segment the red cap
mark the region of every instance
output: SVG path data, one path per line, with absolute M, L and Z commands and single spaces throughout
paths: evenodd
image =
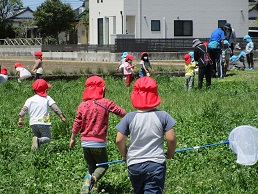
M 42 62 L 42 52 L 38 51 L 37 50 L 34 54 L 34 56 L 40 57 L 39 58 Z
M 51 85 L 47 83 L 44 79 L 37 79 L 32 85 L 33 90 L 40 96 L 45 97 L 47 96 L 47 89 L 51 87 Z
M 129 54 L 126 56 L 126 60 L 130 60 L 133 61 L 134 59 L 133 55 Z
M 209 43 L 207 42 L 202 43 L 206 46 L 208 46 Z
M 15 68 L 19 67 L 23 67 L 23 66 L 20 62 L 16 62 L 15 64 Z
M 147 52 L 142 52 L 140 56 L 141 61 L 142 60 L 144 55 L 148 55 Z
M 7 69 L 6 68 L 2 68 L 1 70 L 1 74 L 8 75 Z
M 185 64 L 189 64 L 191 61 L 191 55 L 189 54 L 185 54 L 184 57 L 185 60 Z
M 136 80 L 136 82 L 135 82 L 131 96 L 132 105 L 136 108 L 139 109 L 145 109 L 154 108 L 160 104 L 161 102 L 161 100 L 158 94 L 158 87 L 155 81 L 155 80 L 150 77 L 146 76 L 145 76 Z
M 37 51 L 33 54 L 36 56 L 42 56 L 42 52 L 38 51 Z
M 100 99 L 104 97 L 104 93 L 105 83 L 103 79 L 101 77 L 97 76 L 92 76 L 88 78 L 85 83 L 86 87 L 83 94 L 83 100 L 86 101 L 92 99 L 96 99 L 94 100 Z

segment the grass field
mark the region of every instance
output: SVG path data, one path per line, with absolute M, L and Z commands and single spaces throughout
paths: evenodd
M 24 194 L 47 193 L 56 194 L 54 193 L 74 194 L 79 193 L 84 176 L 87 172 L 87 167 L 85 163 L 79 137 L 77 139 L 77 144 L 73 150 L 69 151 L 69 145 L 71 130 L 77 107 L 81 101 L 84 88 L 85 77 L 72 80 L 51 80 L 52 87 L 48 93 L 56 102 L 68 120 L 67 124 L 63 124 L 57 115 L 51 112 L 52 120 L 52 126 L 51 130 L 53 138 L 51 142 L 41 146 L 41 150 L 37 152 L 30 152 L 32 134 L 26 115 L 24 127 L 17 127 L 18 115 L 27 98 L 33 95 L 31 87 L 32 81 L 27 81 L 20 83 L 15 80 L 11 80 L 4 84 L 0 85 L 0 96 L 1 102 L 0 115 L 0 193 L 8 194 L 15 193 Z M 215 143 L 227 140 L 229 134 L 236 126 L 247 125 L 257 126 L 258 113 L 257 109 L 258 95 L 258 71 L 231 71 L 226 79 L 212 79 L 212 87 L 208 90 L 194 90 L 188 93 L 183 89 L 184 77 L 173 77 L 166 74 L 154 77 L 159 86 L 159 92 L 162 102 L 158 108 L 167 111 L 177 122 L 175 128 L 177 139 L 177 149 L 181 149 L 194 146 Z M 175 158 L 167 161 L 167 173 L 164 193 L 169 194 L 178 193 L 182 194 L 193 193 L 207 194 L 220 193 L 227 194 L 258 193 L 257 178 L 257 164 L 250 166 L 241 166 L 236 163 L 236 156 L 230 149 L 228 145 L 220 145 L 212 147 L 181 153 L 176 153 Z M 127 169 L 125 163 L 119 163 L 110 166 L 106 174 L 99 183 L 99 188 L 104 189 L 103 193 L 117 194 L 132 193 L 132 188 L 127 175 Z M 131 88 L 126 88 L 123 79 L 104 76 L 108 90 L 105 96 L 122 107 L 128 112 L 134 110 L 130 101 Z M 115 144 L 116 131 L 115 127 L 121 119 L 111 113 L 109 123 L 109 133 L 107 142 L 110 161 L 122 158 Z M 197 87 L 197 76 L 195 85 Z

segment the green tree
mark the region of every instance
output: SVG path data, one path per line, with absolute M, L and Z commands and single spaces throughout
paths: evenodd
M 39 28 L 40 31 L 44 33 L 48 36 L 51 36 L 55 38 L 58 43 L 58 34 L 72 30 L 74 22 L 75 22 L 75 13 L 73 9 L 71 8 L 70 4 L 64 3 L 63 3 L 59 0 L 47 0 L 42 4 L 40 5 L 34 13 L 33 13 L 36 24 Z
M 17 27 L 13 27 L 13 28 L 14 33 L 15 31 L 16 37 L 23 38 L 27 38 L 27 31 L 33 28 L 34 25 L 35 27 L 35 21 L 32 19 L 23 19 L 19 21 L 21 22 L 20 26 Z
M 15 12 L 23 7 L 21 0 L 0 0 L 0 38 L 5 38 L 8 36 L 10 37 L 11 32 L 12 34 L 12 29 L 11 24 L 9 19 Z

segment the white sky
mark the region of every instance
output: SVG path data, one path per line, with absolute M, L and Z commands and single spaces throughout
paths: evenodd
M 37 6 L 41 5 L 44 1 L 45 3 L 45 0 L 21 0 L 23 4 L 24 7 L 29 7 L 33 10 L 36 10 Z M 64 3 L 70 3 L 73 9 L 75 9 L 79 7 L 83 4 L 83 1 L 81 0 L 60 0 Z

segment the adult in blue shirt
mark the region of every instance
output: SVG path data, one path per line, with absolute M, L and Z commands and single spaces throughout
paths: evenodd
M 224 26 L 219 28 L 218 28 L 212 32 L 209 42 L 209 47 L 208 45 L 209 51 L 209 53 L 211 58 L 213 62 L 213 77 L 216 77 L 216 73 L 218 69 L 218 74 L 219 78 L 223 74 L 219 71 L 221 63 L 222 57 L 222 50 L 224 46 L 223 42 L 224 42 L 225 37 L 224 32 L 225 31 Z

